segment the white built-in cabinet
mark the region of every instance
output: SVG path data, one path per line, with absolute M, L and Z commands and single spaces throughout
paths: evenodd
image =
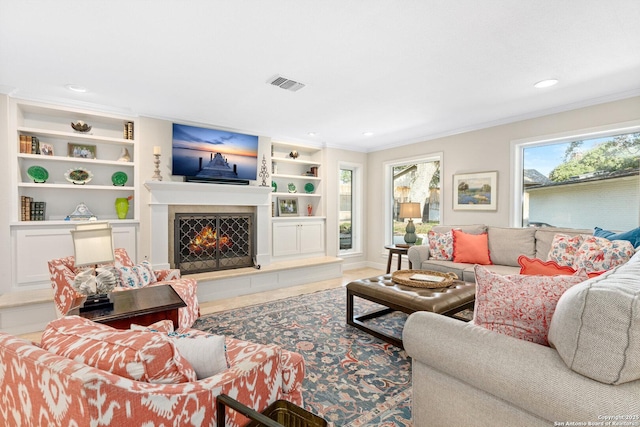
M 125 247 L 132 257 L 136 257 L 139 216 L 136 166 L 139 135 L 136 118 L 76 108 L 22 100 L 10 99 L 8 152 L 12 159 L 10 204 L 12 249 L 13 259 L 12 283 L 19 289 L 50 286 L 46 260 L 74 254 L 69 231 L 75 227 L 75 222 L 66 219 L 83 203 L 97 219 L 109 221 L 114 228 L 114 242 L 117 247 Z M 24 209 L 30 209 L 23 203 L 29 200 L 46 203 L 43 220 L 25 220 Z M 129 211 L 125 219 L 118 219 L 115 208 L 116 198 L 131 198 Z M 86 183 L 70 182 L 67 177 L 72 171 L 92 178 Z M 75 131 L 70 124 L 82 121 L 91 127 L 90 131 L 83 133 Z M 35 138 L 39 141 L 39 153 L 33 143 L 30 150 L 24 146 Z M 114 175 L 122 181 L 123 173 L 127 176 L 124 185 L 114 185 Z M 38 178 L 46 177 L 46 182 L 35 182 L 34 175 Z M 124 153 L 128 154 L 128 161 L 122 159 Z
M 309 255 L 323 255 L 325 250 L 324 244 L 325 236 L 324 230 L 325 226 L 324 220 L 318 219 L 309 219 L 303 218 L 297 221 L 278 221 L 273 223 L 273 257 Z
M 272 167 L 272 201 L 273 205 L 272 230 L 272 254 L 275 259 L 290 258 L 298 258 L 306 256 L 316 256 L 325 254 L 325 223 L 322 180 L 323 171 L 322 166 L 323 152 L 321 148 L 305 146 L 282 142 L 272 141 L 271 159 Z M 294 198 L 297 203 L 298 212 L 291 216 L 280 216 L 278 207 L 281 200 Z M 297 157 L 290 154 L 297 151 Z

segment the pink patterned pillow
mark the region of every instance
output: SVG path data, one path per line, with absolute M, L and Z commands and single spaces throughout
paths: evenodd
M 453 235 L 451 230 L 445 233 L 440 233 L 433 231 L 428 231 L 428 238 L 430 258 L 436 260 L 453 260 Z
M 575 256 L 584 239 L 584 235 L 571 236 L 564 234 L 555 234 L 552 242 L 550 251 L 547 258 L 547 261 L 555 261 L 558 265 L 572 267 L 574 263 Z
M 625 240 L 607 240 L 609 239 L 593 236 L 585 236 L 582 244 L 579 248 L 576 254 L 573 267 L 575 269 L 583 268 L 589 272 L 608 270 L 625 263 L 634 255 L 635 251 L 632 243 Z
M 589 279 L 582 269 L 573 276 L 563 275 L 551 276 L 511 275 L 503 276 L 492 272 L 477 264 L 475 268 L 476 286 L 476 297 L 473 323 L 490 330 L 524 340 L 548 346 L 547 336 L 552 317 L 559 299 L 564 292 L 572 286 Z
M 41 343 L 42 348 L 56 354 L 117 375 L 134 380 L 153 383 L 172 384 L 197 381 L 196 373 L 187 360 L 179 354 L 171 340 L 164 334 L 126 330 L 120 330 L 88 320 L 78 316 L 68 316 L 50 322 L 43 333 Z

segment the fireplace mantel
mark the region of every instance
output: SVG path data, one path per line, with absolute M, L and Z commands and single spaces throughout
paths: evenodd
M 269 196 L 272 191 L 271 187 L 266 187 L 243 185 L 235 185 L 200 183 L 163 181 L 148 181 L 143 184 L 150 191 L 151 197 L 150 204 L 184 205 L 185 204 L 218 205 L 257 206 L 263 205 L 268 207 L 271 201 Z
M 151 216 L 151 261 L 155 268 L 169 268 L 168 252 L 169 244 L 169 206 L 174 205 L 234 206 L 254 206 L 256 210 L 256 263 L 266 266 L 270 264 L 270 245 L 271 187 L 236 185 L 165 181 L 148 181 L 143 184 L 149 191 L 150 196 L 149 201 Z

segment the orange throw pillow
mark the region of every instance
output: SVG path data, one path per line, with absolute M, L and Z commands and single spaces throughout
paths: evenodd
M 454 229 L 453 231 L 453 258 L 454 262 L 486 265 L 492 264 L 488 247 L 488 234 L 486 233 L 476 235 L 470 234 Z
M 576 270 L 567 266 L 562 266 L 554 261 L 546 261 L 536 258 L 529 258 L 522 254 L 518 259 L 518 263 L 521 267 L 520 274 L 525 275 L 543 275 L 547 276 L 562 275 L 572 275 L 576 273 Z

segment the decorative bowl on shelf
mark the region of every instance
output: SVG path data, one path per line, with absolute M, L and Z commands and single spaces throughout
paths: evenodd
M 71 122 L 71 126 L 75 131 L 83 133 L 89 132 L 92 128 L 93 127 L 84 122 L 80 120 L 75 123 Z
M 44 183 L 48 179 L 49 175 L 48 171 L 44 168 L 40 166 L 30 166 L 27 171 L 27 175 L 36 183 Z
M 314 185 L 311 183 L 306 183 L 304 187 L 306 193 L 313 193 L 315 189 Z
M 86 169 L 82 168 L 78 168 L 74 169 L 69 169 L 64 175 L 66 179 L 74 184 L 82 185 L 87 183 L 91 180 L 93 176 L 92 172 Z
M 128 177 L 126 173 L 121 171 L 117 171 L 111 176 L 111 180 L 114 186 L 124 186 L 128 180 Z
M 288 192 L 291 193 L 296 193 L 297 191 L 296 187 L 294 183 L 289 183 L 288 186 Z

